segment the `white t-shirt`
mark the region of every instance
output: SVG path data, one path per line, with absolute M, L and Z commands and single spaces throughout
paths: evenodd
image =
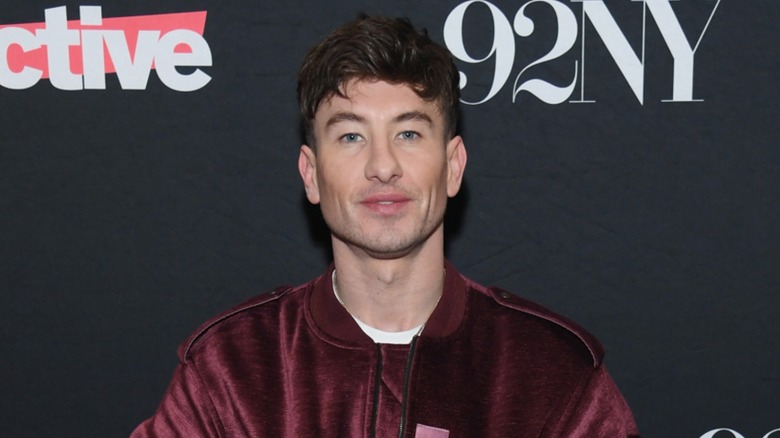
M 421 330 L 423 326 L 422 324 L 409 330 L 398 332 L 389 332 L 377 329 L 366 324 L 353 316 L 353 318 L 359 326 L 375 343 L 390 344 L 409 344 L 412 340 Z

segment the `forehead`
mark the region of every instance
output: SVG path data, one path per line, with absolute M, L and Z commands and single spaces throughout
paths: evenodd
M 433 101 L 427 101 L 418 96 L 414 89 L 406 84 L 395 84 L 383 81 L 353 80 L 346 83 L 342 88 L 342 96 L 335 94 L 324 100 L 317 109 L 314 119 L 314 124 L 321 126 L 328 123 L 329 119 L 336 113 L 351 113 L 365 119 L 380 120 L 391 120 L 401 114 L 411 112 L 417 112 L 425 114 L 429 117 L 435 126 L 442 126 L 443 117 L 437 103 Z

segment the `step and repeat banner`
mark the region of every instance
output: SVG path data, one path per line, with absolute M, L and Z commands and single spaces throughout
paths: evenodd
M 121 437 L 154 411 L 176 365 L 175 349 L 202 321 L 244 299 L 284 283 L 300 283 L 322 272 L 329 261 L 328 236 L 316 208 L 307 205 L 295 165 L 302 138 L 295 94 L 296 73 L 305 51 L 332 29 L 362 13 L 408 17 L 453 53 L 462 77 L 462 133 L 470 155 L 464 189 L 449 207 L 447 255 L 466 275 L 482 283 L 498 285 L 569 316 L 591 330 L 606 346 L 608 367 L 632 407 L 643 436 L 661 438 L 780 438 L 780 86 L 779 2 L 772 0 L 599 0 L 295 1 L 284 2 L 168 0 L 149 2 L 31 0 L 0 5 L 0 289 L 0 437 Z

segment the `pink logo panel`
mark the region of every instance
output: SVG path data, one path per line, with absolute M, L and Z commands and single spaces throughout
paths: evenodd
M 447 430 L 425 425 L 418 424 L 416 428 L 415 438 L 449 438 L 449 431 Z

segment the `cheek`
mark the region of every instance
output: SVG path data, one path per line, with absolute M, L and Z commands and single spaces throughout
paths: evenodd
M 436 192 L 439 196 L 439 192 L 446 191 L 447 187 L 447 174 L 446 167 L 442 166 L 442 162 L 429 162 L 427 167 L 420 169 L 418 173 L 420 175 L 424 175 L 424 183 L 429 186 L 431 191 Z
M 318 180 L 319 190 L 321 201 L 330 203 L 337 202 L 340 198 L 344 198 L 348 197 L 350 184 L 346 174 L 337 170 L 332 170 L 327 173 L 320 173 L 320 177 Z

